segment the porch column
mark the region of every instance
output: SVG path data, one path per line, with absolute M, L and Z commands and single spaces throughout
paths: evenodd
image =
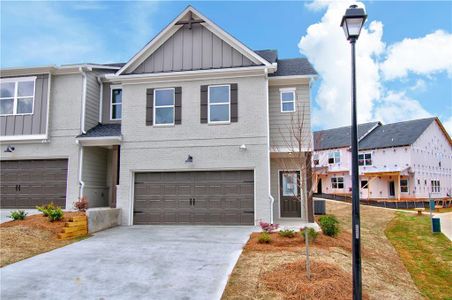
M 401 191 L 399 190 L 401 190 L 400 181 L 400 171 L 398 174 L 397 191 L 398 202 L 400 202 L 400 195 Z
M 111 178 L 110 185 L 111 186 L 110 193 L 110 204 L 109 202 L 110 207 L 115 208 L 116 206 L 116 202 L 117 188 L 116 188 L 118 181 L 119 161 L 119 145 L 113 145 L 112 152 Z

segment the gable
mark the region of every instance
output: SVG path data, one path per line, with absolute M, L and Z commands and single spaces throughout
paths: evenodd
M 262 66 L 274 68 L 271 63 L 220 28 L 215 24 L 192 7 L 189 6 L 165 28 L 122 67 L 115 75 L 165 72 L 180 71 L 202 70 L 211 69 L 254 66 Z
M 191 29 L 187 26 L 183 26 L 179 29 L 170 37 L 154 52 L 139 65 L 131 74 L 153 73 L 160 72 L 187 71 L 239 67 L 255 66 L 256 64 L 209 30 L 200 24 L 193 24 Z

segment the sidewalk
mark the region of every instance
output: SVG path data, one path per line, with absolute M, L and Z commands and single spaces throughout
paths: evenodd
M 450 213 L 438 213 L 434 214 L 434 216 L 440 218 L 441 227 L 441 231 L 448 239 L 452 241 L 452 212 L 448 212 Z

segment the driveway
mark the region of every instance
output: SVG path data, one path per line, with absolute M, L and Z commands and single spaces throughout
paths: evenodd
M 448 212 L 450 213 L 438 213 L 434 216 L 440 218 L 440 223 L 442 233 L 450 240 L 452 241 L 452 212 Z
M 243 247 L 254 227 L 191 226 L 132 226 L 130 227 L 118 227 L 98 233 L 90 238 L 47 253 L 36 256 L 0 269 L 2 299 L 160 299 L 219 299 L 229 276 L 240 254 Z

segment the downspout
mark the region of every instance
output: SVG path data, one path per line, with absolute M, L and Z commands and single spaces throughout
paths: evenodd
M 270 120 L 269 111 L 269 85 L 268 74 L 268 70 L 266 67 L 265 71 L 266 87 L 266 98 L 267 104 L 266 108 L 267 112 L 267 150 L 268 158 L 267 156 L 268 172 L 268 195 L 270 202 L 270 223 L 273 224 L 274 222 L 274 198 L 271 194 L 271 172 L 270 151 L 270 125 L 269 118 Z
M 79 143 L 80 148 L 79 149 L 79 175 L 78 173 L 80 189 L 79 194 L 79 198 L 83 197 L 85 184 L 82 177 L 83 161 L 83 154 L 84 154 L 83 150 L 83 146 L 80 144 Z
M 103 105 L 103 85 L 101 80 L 100 77 L 96 77 L 98 83 L 100 88 L 99 97 L 99 123 L 102 123 Z
M 86 91 L 87 77 L 83 67 L 79 67 L 79 72 L 81 73 L 82 77 L 82 95 L 81 100 L 82 104 L 81 113 L 81 118 L 80 116 L 81 122 L 80 126 L 81 130 L 81 133 L 84 134 L 86 133 L 85 126 L 85 120 L 86 98 Z M 79 198 L 83 197 L 85 184 L 82 177 L 83 161 L 83 147 L 79 142 L 79 172 L 78 177 L 80 187 L 79 194 Z

